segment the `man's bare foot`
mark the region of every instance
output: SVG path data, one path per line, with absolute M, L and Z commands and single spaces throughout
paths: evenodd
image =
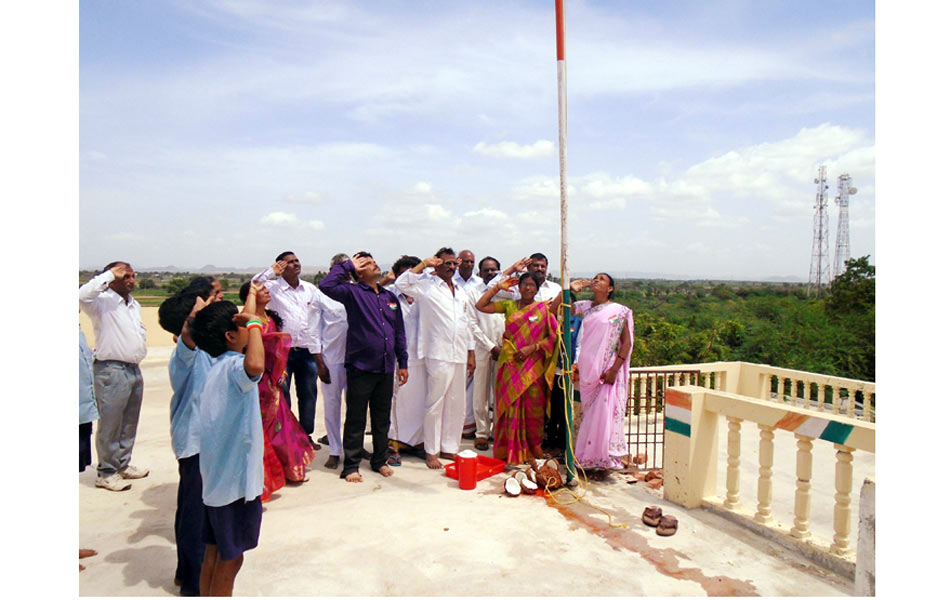
M 448 460 L 452 460 L 453 462 L 456 458 L 456 455 L 452 453 L 444 452 L 440 452 L 439 457 Z
M 324 465 L 325 468 L 331 469 L 335 469 L 339 466 L 340 458 L 339 456 L 330 455 Z
M 82 559 L 97 555 L 97 551 L 91 549 L 87 549 L 79 548 L 79 559 Z
M 358 483 L 363 481 L 361 474 L 358 472 L 354 472 L 349 474 L 345 477 L 345 481 L 353 483 Z
M 439 460 L 437 455 L 431 454 L 426 454 L 426 466 L 431 469 L 440 469 L 444 468 L 442 464 Z
M 389 477 L 393 475 L 394 473 L 393 469 L 389 466 L 387 465 L 383 465 L 378 471 L 381 475 L 385 477 Z

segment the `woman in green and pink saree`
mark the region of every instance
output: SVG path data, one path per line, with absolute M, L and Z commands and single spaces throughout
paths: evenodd
M 495 389 L 496 395 L 494 441 L 494 457 L 510 464 L 525 463 L 529 458 L 542 458 L 541 444 L 543 437 L 544 417 L 554 375 L 557 338 L 557 321 L 544 302 L 535 302 L 534 298 L 541 284 L 540 276 L 527 272 L 517 279 L 521 299 L 491 302 L 491 298 L 500 290 L 508 290 L 516 282 L 514 278 L 506 279 L 486 291 L 475 305 L 480 312 L 505 314 L 506 319 Z

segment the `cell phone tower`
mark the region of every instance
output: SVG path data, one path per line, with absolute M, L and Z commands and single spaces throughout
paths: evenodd
M 845 262 L 850 259 L 849 228 L 849 196 L 857 193 L 857 189 L 852 186 L 852 180 L 849 174 L 841 174 L 838 179 L 838 192 L 835 201 L 839 208 L 839 212 L 833 275 L 835 279 L 845 271 Z
M 827 199 L 824 191 L 828 189 L 826 182 L 826 166 L 820 165 L 818 176 L 814 181 L 818 186 L 816 197 L 814 222 L 812 255 L 809 279 L 808 293 L 814 292 L 820 296 L 823 285 L 830 283 L 829 270 L 830 253 L 829 248 L 829 221 L 827 209 Z

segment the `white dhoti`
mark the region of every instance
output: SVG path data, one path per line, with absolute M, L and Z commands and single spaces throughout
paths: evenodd
M 427 377 L 427 387 L 424 426 L 424 441 L 426 453 L 432 455 L 442 452 L 453 454 L 458 453 L 465 416 L 465 390 L 466 368 L 465 362 L 448 362 L 427 358 L 425 362 Z
M 389 438 L 410 446 L 415 446 L 423 442 L 423 429 L 426 401 L 427 377 L 424 359 L 410 359 L 407 364 L 408 378 L 405 385 L 399 387 L 397 378 L 394 387 Z
M 493 414 L 490 410 L 494 402 L 494 389 L 498 363 L 489 356 L 482 360 L 476 359 L 476 365 L 473 378 L 473 409 L 476 428 L 476 437 L 487 439 L 491 436 L 494 424 Z
M 326 365 L 330 373 L 331 384 L 327 384 L 321 381 L 319 383 L 321 387 L 324 403 L 324 419 L 329 445 L 330 455 L 340 457 L 342 453 L 342 441 L 341 437 L 342 427 L 341 419 L 343 400 L 346 389 L 346 370 L 343 363 Z
M 477 427 L 473 406 L 474 394 L 474 378 L 466 378 L 465 395 L 465 413 L 463 429 L 463 434 L 475 435 Z

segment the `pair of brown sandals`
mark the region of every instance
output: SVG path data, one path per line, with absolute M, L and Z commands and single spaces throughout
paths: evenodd
M 671 536 L 676 533 L 678 526 L 678 522 L 676 518 L 668 515 L 664 516 L 660 507 L 654 506 L 649 506 L 644 509 L 642 517 L 642 522 L 648 526 L 656 528 L 656 533 L 661 536 Z

